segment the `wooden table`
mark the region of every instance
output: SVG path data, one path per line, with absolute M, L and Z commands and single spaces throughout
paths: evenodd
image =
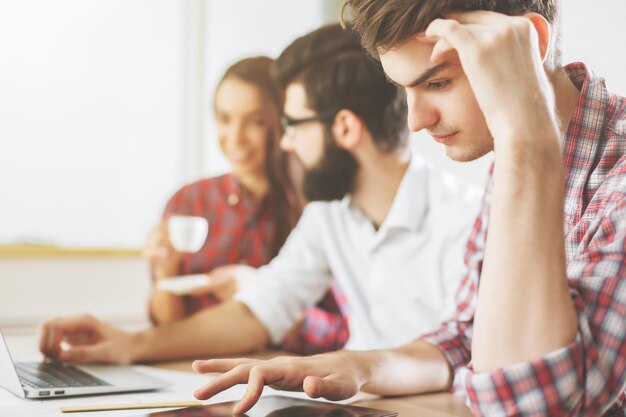
M 472 413 L 466 406 L 462 398 L 456 397 L 451 394 L 445 393 L 438 393 L 436 394 L 428 394 L 398 397 L 387 397 L 370 401 L 366 401 L 355 403 L 354 405 L 397 411 L 399 417 L 456 417 L 460 416 L 473 417 Z M 158 368 L 192 372 L 190 359 L 189 361 L 164 362 L 152 365 Z M 246 355 L 247 357 L 264 358 L 272 357 L 283 353 L 279 352 L 264 352 L 251 355 Z

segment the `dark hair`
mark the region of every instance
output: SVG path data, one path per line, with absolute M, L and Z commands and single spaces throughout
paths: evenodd
M 283 132 L 280 122 L 283 103 L 283 91 L 271 75 L 272 59 L 264 56 L 245 58 L 235 63 L 227 69 L 218 84 L 218 88 L 226 79 L 235 78 L 253 85 L 260 91 L 269 127 L 269 132 L 266 143 L 266 149 L 265 172 L 270 186 L 269 197 L 270 208 L 275 226 L 275 235 L 271 255 L 276 255 L 296 223 L 301 210 L 301 206 L 294 186 L 289 174 L 288 165 L 288 155 L 280 150 L 280 142 Z
M 374 57 L 378 57 L 379 51 L 387 51 L 400 42 L 408 38 L 417 32 L 425 30 L 432 21 L 446 13 L 479 10 L 492 11 L 513 16 L 517 16 L 530 12 L 534 12 L 544 16 L 553 27 L 554 39 L 552 47 L 552 63 L 560 66 L 560 54 L 558 38 L 558 31 L 560 0 L 384 0 L 345 0 L 342 7 L 341 16 L 342 24 L 344 13 L 348 7 L 352 15 L 352 21 L 348 25 L 360 34 L 362 46 Z
M 379 62 L 370 59 L 361 46 L 357 34 L 349 29 L 345 30 L 338 24 L 332 24 L 320 28 L 295 40 L 287 47 L 276 61 L 274 68 L 275 76 L 285 89 L 291 82 L 301 82 L 306 92 L 308 107 L 319 113 L 349 109 L 362 119 L 378 148 L 384 151 L 390 151 L 407 142 L 408 132 L 406 119 L 407 115 L 406 99 L 404 91 L 389 83 Z

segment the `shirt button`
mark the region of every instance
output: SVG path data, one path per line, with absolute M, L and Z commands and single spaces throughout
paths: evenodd
M 227 198 L 227 202 L 230 206 L 234 206 L 238 204 L 239 202 L 239 196 L 236 194 L 229 194 Z

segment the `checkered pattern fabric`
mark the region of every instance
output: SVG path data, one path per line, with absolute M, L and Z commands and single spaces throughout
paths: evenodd
M 581 92 L 577 107 L 563 139 L 563 151 L 566 177 L 565 220 L 567 271 L 570 291 L 578 316 L 579 323 L 577 337 L 572 343 L 535 360 L 484 373 L 474 372 L 471 365 L 471 345 L 473 322 L 486 239 L 492 188 L 492 166 L 481 212 L 475 223 L 466 254 L 467 273 L 457 292 L 457 310 L 453 318 L 423 339 L 439 347 L 444 353 L 455 372 L 453 390 L 466 395 L 469 405 L 476 414 L 488 416 L 543 416 L 582 415 L 586 416 L 623 415 L 626 372 L 626 99 L 608 91 L 603 80 L 579 62 L 566 67 L 569 76 Z

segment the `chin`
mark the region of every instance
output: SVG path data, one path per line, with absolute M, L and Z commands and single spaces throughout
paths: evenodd
M 480 158 L 488 153 L 489 149 L 466 148 L 454 147 L 445 147 L 446 155 L 451 159 L 458 162 L 470 162 Z
M 250 176 L 257 175 L 259 171 L 252 166 L 245 166 L 241 165 L 239 166 L 232 166 L 232 172 L 237 176 Z
M 230 161 L 231 165 L 232 166 L 238 170 L 247 172 L 256 170 L 260 165 L 263 165 L 258 160 L 251 158 L 248 159 L 244 161 Z

